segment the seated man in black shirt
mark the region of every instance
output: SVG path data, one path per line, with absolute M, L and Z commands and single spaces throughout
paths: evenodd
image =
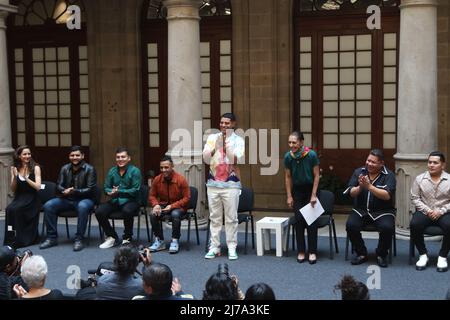
M 380 234 L 378 246 L 376 250 L 377 258 L 377 262 L 380 267 L 387 267 L 386 257 L 395 231 L 395 215 L 394 198 L 396 187 L 396 181 L 394 173 L 384 166 L 384 156 L 382 151 L 378 149 L 373 149 L 367 158 L 365 167 L 362 167 L 355 170 L 344 193 L 349 194 L 354 200 L 354 208 L 347 221 L 346 228 L 349 237 L 355 250 L 356 254 L 352 259 L 351 264 L 357 265 L 367 261 L 367 249 L 362 238 L 361 233 L 363 227 L 370 224 L 374 225 Z

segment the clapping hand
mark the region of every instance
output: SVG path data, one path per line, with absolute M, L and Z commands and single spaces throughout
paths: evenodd
M 181 284 L 178 278 L 174 278 L 172 282 L 171 290 L 173 295 L 175 295 L 180 292 L 182 291 Z
M 366 175 L 359 175 L 358 180 L 360 186 L 366 189 L 368 189 L 370 185 L 370 181 L 368 176 Z
M 114 197 L 118 195 L 119 191 L 119 186 L 113 186 L 112 191 L 107 193 L 109 196 Z
M 14 293 L 15 291 L 16 296 L 20 298 L 27 294 L 28 293 L 21 285 L 17 284 L 15 284 L 13 288 Z

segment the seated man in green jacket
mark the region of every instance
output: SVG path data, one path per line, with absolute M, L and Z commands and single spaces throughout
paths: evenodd
M 105 234 L 106 239 L 99 247 L 103 249 L 110 248 L 119 244 L 119 239 L 117 234 L 110 224 L 108 219 L 110 214 L 113 212 L 121 211 L 125 217 L 124 222 L 124 232 L 122 244 L 126 244 L 131 242 L 133 229 L 133 219 L 140 207 L 140 189 L 142 181 L 140 170 L 130 163 L 131 158 L 126 148 L 121 147 L 116 150 L 116 160 L 117 166 L 112 167 L 109 171 L 105 180 L 104 189 L 105 193 L 110 197 L 109 201 L 100 205 L 96 211 L 96 217 Z

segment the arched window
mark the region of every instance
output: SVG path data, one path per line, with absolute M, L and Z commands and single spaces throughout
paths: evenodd
M 88 157 L 89 133 L 88 58 L 87 54 L 84 6 L 81 0 L 22 0 L 13 2 L 18 8 L 18 13 L 9 17 L 7 31 L 10 80 L 11 86 L 11 115 L 14 146 L 29 144 L 37 155 L 38 161 L 47 169 L 52 168 L 52 172 L 48 170 L 43 170 L 44 179 L 55 179 L 57 175 L 57 168 L 67 160 L 67 147 L 75 144 L 84 146 Z M 77 5 L 81 10 L 82 23 L 81 30 L 69 30 L 66 23 L 71 14 L 66 9 L 71 5 Z
M 167 22 L 165 18 L 167 14 L 161 0 L 147 0 L 143 5 L 141 30 L 142 38 L 142 62 L 143 122 L 144 161 L 146 170 L 159 168 L 159 159 L 168 149 L 167 124 Z M 232 111 L 232 72 L 231 55 L 232 51 L 231 38 L 231 5 L 230 0 L 204 0 L 199 9 L 201 18 L 200 23 L 200 54 L 203 118 L 203 130 L 205 130 L 218 125 L 221 113 Z
M 294 29 L 295 35 L 294 48 L 294 102 L 295 100 L 293 127 L 305 132 L 305 142 L 318 150 L 322 156 L 321 163 L 325 169 L 332 165 L 342 177 L 347 178 L 355 167 L 359 166 L 372 148 L 383 148 L 388 159 L 388 165 L 393 166 L 392 156 L 395 152 L 396 146 L 397 82 L 398 67 L 399 1 L 365 0 L 297 0 L 294 7 Z M 378 5 L 381 9 L 381 29 L 370 30 L 366 25 L 370 15 L 365 12 L 369 5 Z

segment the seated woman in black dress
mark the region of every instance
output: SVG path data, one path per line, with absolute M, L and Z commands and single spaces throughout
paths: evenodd
M 31 151 L 29 147 L 25 145 L 16 149 L 14 156 L 14 165 L 11 169 L 11 189 L 15 194 L 14 199 L 6 208 L 5 234 L 4 245 L 9 245 L 14 248 L 26 247 L 35 243 L 38 239 L 38 228 L 40 203 L 38 193 L 41 187 L 41 171 L 39 165 L 35 163 L 31 155 Z
M 58 300 L 65 299 L 61 291 L 57 289 L 48 289 L 44 287 L 48 271 L 47 264 L 42 256 L 31 256 L 24 261 L 21 268 L 21 276 L 23 280 L 29 288 L 27 292 L 24 288 L 17 284 L 14 286 L 14 290 L 19 299 L 34 300 Z

